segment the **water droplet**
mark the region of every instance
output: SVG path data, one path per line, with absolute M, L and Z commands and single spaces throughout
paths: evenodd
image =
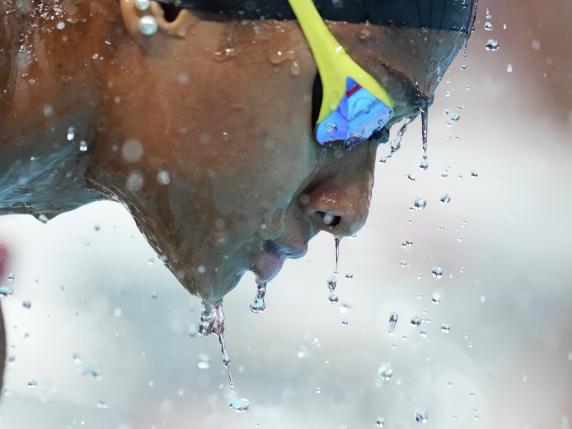
M 415 412 L 415 419 L 417 423 L 427 423 L 428 421 L 428 415 L 427 411 L 423 408 L 418 408 Z
M 493 29 L 493 25 L 490 21 L 486 21 L 484 24 L 484 29 L 487 31 L 492 31 Z
M 403 260 L 401 260 L 400 263 L 400 267 L 403 268 L 407 268 L 408 264 L 407 261 Z
M 170 184 L 171 183 L 171 179 L 170 174 L 168 171 L 164 170 L 160 170 L 157 174 L 157 182 L 161 185 L 166 186 Z
M 460 119 L 460 114 L 456 111 L 452 111 L 449 116 L 452 122 L 458 122 Z
M 361 29 L 358 34 L 358 38 L 361 40 L 365 40 L 369 39 L 371 35 L 371 31 L 366 27 L 365 27 Z
M 32 305 L 32 304 L 30 300 L 26 300 L 22 302 L 22 306 L 27 309 L 31 309 Z
M 137 163 L 142 158 L 144 151 L 143 145 L 139 140 L 135 139 L 129 139 L 125 141 L 121 149 L 121 153 L 124 160 L 129 163 Z
M 416 179 L 412 174 L 408 174 L 407 177 L 410 181 L 415 181 Z
M 151 36 L 157 33 L 158 29 L 158 25 L 157 21 L 153 16 L 149 15 L 145 15 L 139 19 L 138 28 L 141 33 L 146 36 Z
M 321 392 L 321 386 L 320 388 L 319 386 L 315 388 L 315 392 L 316 394 L 320 394 Z
M 129 191 L 133 192 L 137 192 L 141 190 L 143 186 L 144 182 L 144 178 L 142 173 L 138 171 L 132 171 L 128 176 L 126 183 L 126 187 Z
M 60 31 L 64 29 L 65 29 L 65 22 L 63 21 L 59 21 L 56 25 L 56 29 L 60 30 Z
M 423 198 L 421 197 L 417 197 L 414 201 L 414 202 L 413 206 L 415 210 L 421 210 L 425 209 L 427 205 L 427 201 Z
M 439 292 L 433 292 L 432 297 L 432 303 L 437 305 L 440 304 L 441 300 L 441 296 Z
M 354 274 L 352 273 L 346 273 L 345 276 L 346 279 L 352 279 L 354 278 Z
M 341 314 L 348 314 L 352 307 L 351 304 L 345 302 L 340 305 L 339 310 Z
M 27 387 L 29 388 L 33 388 L 37 387 L 37 381 L 35 380 L 30 380 L 29 382 L 28 380 Z
M 5 286 L 0 286 L 0 296 L 10 296 L 13 294 L 13 290 L 11 287 Z
M 7 279 L 9 282 L 13 282 L 15 278 L 15 274 L 12 272 L 11 271 L 8 275 Z
M 308 354 L 308 350 L 306 346 L 300 346 L 298 349 L 297 353 L 297 357 L 300 359 L 304 359 L 307 355 Z
M 413 244 L 414 243 L 410 240 L 406 240 L 401 243 L 401 247 L 408 248 L 412 246 Z
M 266 306 L 265 302 L 266 288 L 266 283 L 262 283 L 257 285 L 257 292 L 254 301 L 250 305 L 250 310 L 254 313 L 259 313 L 265 310 Z
M 98 399 L 96 405 L 98 409 L 107 409 L 108 407 L 108 405 L 106 401 L 101 399 Z
M 540 50 L 541 46 L 541 45 L 540 41 L 536 40 L 533 40 L 531 43 L 531 47 L 535 50 Z
M 249 410 L 250 407 L 250 403 L 248 399 L 244 398 L 234 398 L 229 401 L 229 405 L 231 409 L 238 413 L 244 413 Z
M 445 334 L 449 334 L 451 329 L 451 328 L 450 324 L 446 323 L 443 323 L 441 326 L 441 331 Z
M 440 202 L 443 204 L 449 204 L 451 200 L 451 198 L 449 194 L 443 194 L 440 198 Z
M 209 369 L 210 367 L 210 358 L 208 354 L 202 353 L 197 356 L 198 360 L 197 365 L 199 369 Z
M 136 8 L 141 11 L 145 11 L 145 10 L 149 9 L 150 5 L 150 0 L 135 0 L 134 3 Z
M 378 417 L 376 420 L 376 427 L 384 429 L 384 418 L 382 417 Z
M 395 331 L 397 323 L 398 323 L 399 316 L 398 313 L 395 312 L 390 315 L 388 329 L 388 333 L 391 334 Z
M 382 362 L 379 367 L 378 370 L 378 374 L 384 382 L 390 380 L 393 374 L 393 370 L 390 363 L 388 362 Z
M 421 317 L 420 319 L 417 315 L 416 315 L 412 317 L 411 321 L 411 325 L 415 327 L 420 327 L 422 323 Z
M 434 266 L 432 269 L 432 273 L 434 278 L 439 279 L 442 277 L 443 273 L 443 272 L 442 268 L 438 266 Z
M 292 76 L 296 76 L 296 77 L 301 75 L 301 67 L 299 63 L 299 62 L 294 60 L 294 61 L 291 62 L 290 67 L 290 72 Z
M 498 51 L 500 48 L 500 46 L 497 40 L 493 39 L 489 39 L 486 43 L 485 47 L 487 51 L 494 52 Z
M 67 135 L 66 137 L 69 142 L 73 141 L 75 137 L 75 127 L 71 126 L 72 127 L 69 127 L 67 131 Z

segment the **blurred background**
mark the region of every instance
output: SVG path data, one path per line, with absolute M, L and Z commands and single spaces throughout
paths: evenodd
M 5 392 L 0 408 L 0 428 L 99 428 L 122 429 L 157 428 L 378 428 L 412 428 L 420 425 L 429 428 L 572 428 L 572 200 L 568 189 L 572 156 L 572 57 L 570 53 L 572 4 L 569 0 L 492 2 L 480 1 L 476 31 L 464 56 L 460 55 L 442 83 L 430 113 L 429 170 L 420 170 L 421 149 L 419 120 L 411 125 L 399 153 L 378 167 L 369 223 L 356 237 L 341 241 L 339 305 L 329 304 L 326 282 L 334 266 L 333 237 L 318 235 L 304 260 L 287 262 L 283 273 L 268 286 L 267 311 L 256 316 L 247 309 L 257 288 L 249 275 L 226 299 L 227 340 L 237 391 L 229 393 L 216 339 L 195 336 L 201 305 L 180 286 L 156 257 L 122 206 L 99 202 L 59 217 L 45 225 L 28 216 L 0 217 L 0 241 L 11 249 L 10 265 L 0 284 L 13 288 L 13 295 L 0 298 L 5 314 L 9 344 Z M 248 398 L 251 408 L 240 415 L 227 406 L 232 398 Z M 427 201 L 425 210 L 409 210 L 419 196 Z M 394 331 L 389 333 L 391 314 L 399 315 Z M 380 148 L 381 159 L 390 149 Z

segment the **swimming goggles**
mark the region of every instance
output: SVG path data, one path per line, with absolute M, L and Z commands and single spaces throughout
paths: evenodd
M 312 0 L 289 0 L 290 5 L 307 40 L 315 60 L 322 83 L 323 93 L 320 111 L 315 128 L 315 138 L 321 146 L 337 141 L 356 143 L 370 139 L 375 132 L 385 127 L 391 118 L 394 104 L 387 90 L 375 79 L 353 60 L 330 31 L 318 11 Z

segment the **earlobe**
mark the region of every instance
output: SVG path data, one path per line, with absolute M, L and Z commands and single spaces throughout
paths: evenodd
M 197 19 L 189 10 L 183 9 L 177 11 L 176 15 L 167 20 L 164 9 L 158 2 L 150 0 L 120 0 L 120 4 L 121 12 L 125 27 L 133 39 L 143 47 L 149 47 L 153 36 L 163 36 L 179 38 L 185 38 L 188 29 Z

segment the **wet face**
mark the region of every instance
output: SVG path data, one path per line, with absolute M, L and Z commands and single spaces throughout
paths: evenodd
M 356 233 L 366 220 L 371 192 L 377 143 L 365 143 L 348 152 L 337 146 L 322 148 L 313 139 L 312 108 L 312 87 L 316 73 L 313 58 L 296 23 L 280 22 L 223 23 L 194 18 L 186 20 L 184 37 L 163 31 L 149 38 L 119 38 L 113 41 L 115 59 L 102 65 L 102 120 L 88 173 L 94 185 L 126 203 L 146 237 L 165 258 L 167 264 L 188 289 L 215 303 L 234 287 L 244 272 L 253 271 L 261 282 L 268 282 L 277 274 L 286 258 L 302 257 L 312 236 L 322 230 L 340 236 Z M 394 122 L 417 114 L 421 99 L 431 96 L 438 80 L 463 41 L 461 36 L 436 31 L 400 30 L 356 24 L 334 24 L 331 29 L 356 60 L 386 86 L 397 104 Z M 123 11 L 128 29 L 130 17 Z

